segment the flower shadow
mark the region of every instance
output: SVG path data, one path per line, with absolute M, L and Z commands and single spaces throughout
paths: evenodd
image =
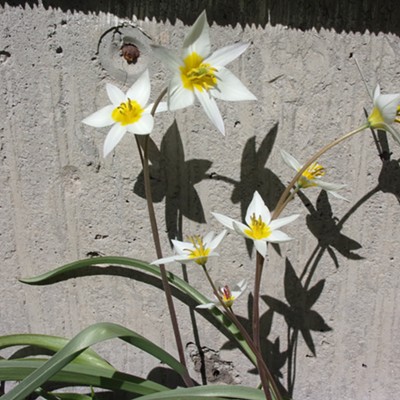
M 202 205 L 198 194 L 195 188 L 196 184 L 207 178 L 206 173 L 212 165 L 211 161 L 203 159 L 199 159 L 185 160 L 184 150 L 178 127 L 175 120 L 163 137 L 159 150 L 150 138 L 149 143 L 149 159 L 151 163 L 150 169 L 151 189 L 154 203 L 161 202 L 165 197 L 165 215 L 166 227 L 169 239 L 182 238 L 182 222 L 183 216 L 195 222 L 202 223 L 206 222 Z M 143 175 L 143 170 L 139 175 L 135 183 L 133 190 L 139 197 L 145 198 Z

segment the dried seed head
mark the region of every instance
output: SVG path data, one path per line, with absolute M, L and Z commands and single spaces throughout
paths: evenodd
M 137 46 L 133 44 L 127 43 L 126 43 L 121 46 L 121 56 L 126 60 L 128 64 L 135 64 L 140 55 L 140 52 Z

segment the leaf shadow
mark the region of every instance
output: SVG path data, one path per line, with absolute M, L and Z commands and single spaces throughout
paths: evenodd
M 181 230 L 182 222 L 182 218 L 185 217 L 195 222 L 202 223 L 206 222 L 202 205 L 198 194 L 196 190 L 195 185 L 207 178 L 206 173 L 212 165 L 211 161 L 203 159 L 199 159 L 185 160 L 185 154 L 179 130 L 175 120 L 165 134 L 161 142 L 160 150 L 150 138 L 149 143 L 149 159 L 151 163 L 150 169 L 151 189 L 154 203 L 161 202 L 165 197 L 165 215 L 166 227 L 169 239 L 181 238 L 182 234 Z M 142 198 L 145 198 L 143 175 L 143 171 L 141 171 L 134 185 L 133 191 Z

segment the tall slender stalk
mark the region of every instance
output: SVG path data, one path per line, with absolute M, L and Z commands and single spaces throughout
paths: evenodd
M 342 136 L 325 146 L 313 155 L 303 166 L 297 173 L 287 187 L 281 196 L 279 200 L 272 216 L 272 220 L 278 218 L 288 202 L 287 200 L 290 195 L 290 190 L 294 187 L 298 180 L 302 175 L 305 170 L 322 155 L 333 147 L 337 145 L 343 141 L 364 130 L 369 128 L 370 124 L 368 123 Z
M 233 311 L 232 311 L 231 307 L 227 307 L 221 298 L 215 285 L 209 274 L 209 273 L 205 265 L 202 265 L 203 269 L 215 295 L 220 302 L 225 311 L 225 312 L 228 317 L 235 325 L 239 330 L 242 336 L 249 346 L 255 355 L 257 360 L 257 366 L 259 373 L 262 386 L 267 400 L 272 400 L 271 391 L 274 395 L 275 399 L 279 400 L 283 400 L 283 399 L 273 377 L 263 359 L 260 349 L 258 348 L 249 334 L 240 322 Z
M 254 286 L 253 301 L 252 330 L 253 328 L 253 341 L 257 348 L 261 351 L 260 340 L 260 326 L 259 305 L 260 289 L 261 283 L 261 279 L 263 268 L 264 262 L 264 258 L 257 250 L 256 255 L 256 269 Z
M 152 234 L 157 256 L 159 258 L 163 258 L 159 235 L 152 197 L 149 167 L 148 147 L 149 135 L 144 136 L 143 148 L 141 148 L 139 139 L 137 140 L 138 148 L 142 163 L 143 168 L 143 172 L 145 192 Z M 192 387 L 193 383 L 186 368 L 186 363 L 183 346 L 176 313 L 174 305 L 170 286 L 169 284 L 165 265 L 159 265 L 161 274 L 163 287 L 165 294 L 169 311 L 174 334 L 180 361 L 185 367 L 185 375 L 182 377 L 185 383 L 188 387 Z M 164 89 L 155 102 L 150 114 L 154 115 L 159 104 L 166 93 L 168 89 Z

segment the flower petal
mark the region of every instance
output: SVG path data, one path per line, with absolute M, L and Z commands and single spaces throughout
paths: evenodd
M 175 251 L 180 255 L 186 254 L 184 255 L 190 254 L 190 251 L 194 250 L 194 247 L 192 243 L 188 242 L 184 242 L 172 239 L 171 241 L 173 245 Z
M 109 98 L 111 102 L 114 106 L 118 106 L 122 103 L 126 101 L 126 97 L 124 93 L 117 87 L 107 82 L 106 86 L 106 90 Z
M 185 57 L 193 52 L 195 52 L 203 58 L 205 58 L 209 55 L 211 47 L 210 43 L 209 34 L 209 26 L 207 20 L 206 13 L 204 10 L 197 19 L 186 36 L 183 43 L 183 57 Z
M 294 169 L 295 171 L 299 171 L 300 170 L 302 166 L 294 157 L 284 150 L 280 148 L 280 152 L 284 162 L 290 167 Z
M 115 124 L 110 130 L 104 142 L 103 149 L 103 153 L 105 158 L 110 152 L 111 152 L 124 136 L 127 130 L 126 127 L 119 124 Z
M 182 63 L 180 59 L 171 51 L 168 49 L 161 46 L 151 45 L 152 49 L 155 54 L 167 67 L 171 72 L 175 72 L 178 70 Z
M 293 238 L 289 236 L 285 233 L 281 231 L 277 230 L 274 230 L 268 238 L 268 241 L 272 243 L 276 243 L 285 242 L 293 240 Z
M 170 111 L 176 111 L 176 110 L 190 106 L 194 103 L 195 99 L 194 93 L 190 90 L 183 87 L 181 78 L 179 74 L 176 74 L 171 80 L 169 85 L 168 98 L 168 107 Z
M 249 239 L 254 240 L 253 237 L 251 237 L 245 232 L 249 230 L 249 227 L 239 222 L 235 221 L 233 223 L 234 230 L 237 231 L 235 232 L 242 236 Z
M 262 221 L 268 225 L 271 219 L 271 215 L 270 212 L 268 208 L 265 204 L 262 198 L 258 192 L 259 191 L 255 191 L 252 200 L 249 205 L 247 210 L 245 219 L 246 223 L 250 226 L 251 222 L 251 218 L 254 214 L 257 219 L 261 216 Z
M 213 123 L 222 134 L 225 135 L 225 131 L 224 124 L 222 117 L 215 101 L 209 94 L 207 91 L 203 91 L 195 90 L 196 96 L 203 108 L 206 114 Z
M 112 125 L 115 122 L 112 117 L 112 111 L 113 111 L 115 107 L 113 105 L 109 105 L 99 110 L 85 118 L 82 122 L 89 126 L 98 127 L 98 128 Z
M 160 102 L 157 106 L 156 111 L 155 109 L 155 114 L 160 113 L 158 112 L 163 112 L 168 111 L 168 103 L 166 102 Z M 150 103 L 145 109 L 145 112 L 150 114 L 154 105 L 154 103 Z
M 218 213 L 211 212 L 211 213 L 218 221 L 229 229 L 233 231 L 234 229 L 233 223 L 236 222 L 234 219 L 228 217 Z
M 146 68 L 146 70 L 136 81 L 127 92 L 126 97 L 132 100 L 136 100 L 144 109 L 149 99 L 150 95 L 150 83 L 149 72 Z
M 214 67 L 223 67 L 241 55 L 248 47 L 250 43 L 235 43 L 235 44 L 227 46 L 217 50 L 211 55 L 204 60 L 205 63 L 208 63 Z
M 201 304 L 195 307 L 195 308 L 200 309 L 210 309 L 217 306 L 216 305 L 215 303 L 207 303 L 205 304 Z
M 127 130 L 132 133 L 140 135 L 150 134 L 153 128 L 154 124 L 154 119 L 152 115 L 147 113 L 144 113 L 138 121 L 132 124 L 126 126 Z
M 266 257 L 267 253 L 267 243 L 266 241 L 258 240 L 254 240 L 254 244 L 257 251 L 264 257 Z
M 212 250 L 216 248 L 221 242 L 225 236 L 227 232 L 226 230 L 223 230 L 221 233 L 211 240 L 209 244 L 208 243 L 208 247 L 212 249 Z
M 290 216 L 273 220 L 271 221 L 269 225 L 272 231 L 290 223 L 296 220 L 300 215 L 301 214 L 295 214 Z
M 244 85 L 236 76 L 227 69 L 223 67 L 219 67 L 216 73 L 217 81 L 217 85 L 213 89 L 209 90 L 213 97 L 227 101 L 235 101 L 256 100 L 256 98 Z
M 338 184 L 330 183 L 317 179 L 315 179 L 314 182 L 317 186 L 326 191 L 334 191 L 342 189 L 346 187 L 348 185 L 342 184 Z
M 183 255 L 173 255 L 175 256 L 171 256 L 159 259 L 152 262 L 151 264 L 156 265 L 165 264 L 173 262 L 179 262 L 183 261 L 187 259 L 187 256 Z

